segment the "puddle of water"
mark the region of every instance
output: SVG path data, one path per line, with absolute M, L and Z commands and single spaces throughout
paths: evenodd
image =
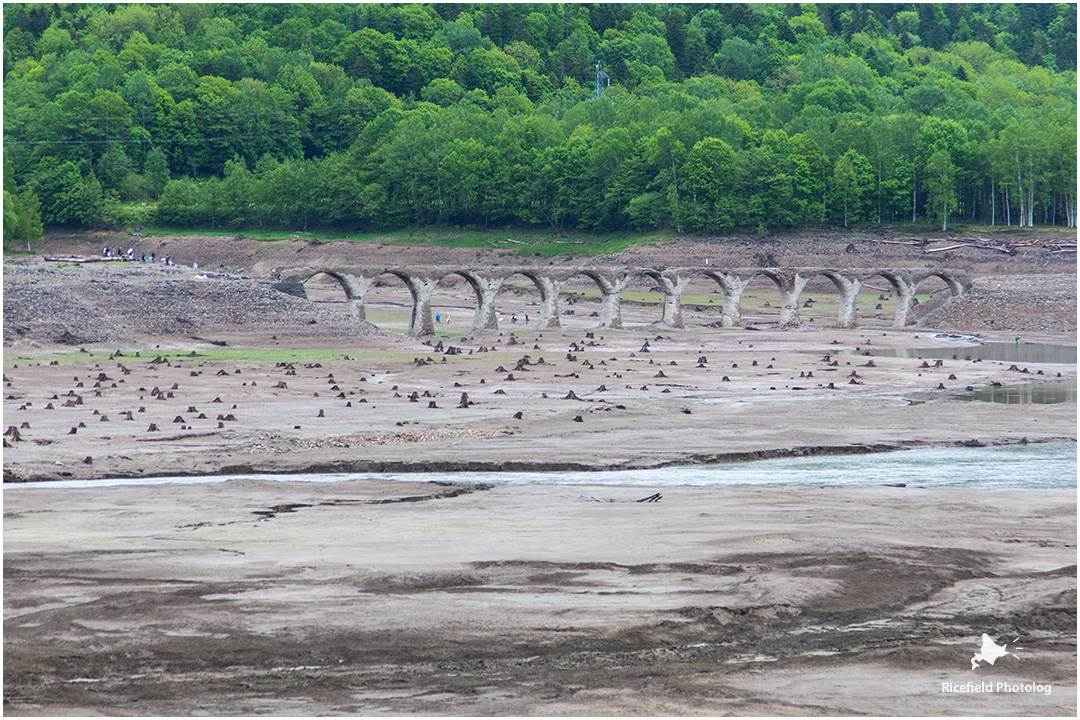
M 978 345 L 955 347 L 879 349 L 865 346 L 858 351 L 843 351 L 836 354 L 849 355 L 864 355 L 869 352 L 871 356 L 922 359 L 949 359 L 994 361 L 1023 363 L 1077 364 L 1077 348 L 1073 346 L 1064 346 L 1028 343 L 983 343 Z
M 957 399 L 964 400 L 990 402 L 1006 404 L 1051 404 L 1077 401 L 1077 385 L 1075 379 L 1059 381 L 997 386 L 983 386 L 975 390 L 972 394 L 961 396 Z
M 863 347 L 858 350 L 841 350 L 835 355 L 905 358 L 927 360 L 991 361 L 1015 363 L 1077 364 L 1077 347 L 1031 343 L 979 343 L 978 338 L 970 336 L 956 336 L 936 335 L 935 339 L 977 344 L 953 347 L 917 348 L 883 348 Z M 971 393 L 958 399 L 1007 404 L 1051 404 L 1076 401 L 1076 379 L 1038 383 L 1013 384 L 1001 386 L 981 386 Z

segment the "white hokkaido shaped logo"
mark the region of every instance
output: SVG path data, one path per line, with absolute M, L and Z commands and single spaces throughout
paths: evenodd
M 984 662 L 993 665 L 997 659 L 1007 655 L 1017 657 L 1014 653 L 1007 651 L 1007 644 L 998 645 L 994 641 L 988 634 L 982 633 L 982 645 L 980 651 L 974 654 L 971 660 L 972 671 L 979 667 L 980 662 Z

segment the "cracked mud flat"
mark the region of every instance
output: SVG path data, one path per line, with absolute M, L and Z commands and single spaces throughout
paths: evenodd
M 1076 715 L 1075 492 L 897 488 L 665 487 L 659 503 L 638 503 L 651 489 L 589 486 L 486 486 L 358 480 L 331 484 L 237 480 L 215 484 L 49 489 L 9 487 L 4 494 L 5 714 L 101 714 L 774 715 Z M 942 682 L 1049 683 L 1052 693 L 943 694 Z M 973 671 L 969 664 L 984 631 L 1017 652 Z

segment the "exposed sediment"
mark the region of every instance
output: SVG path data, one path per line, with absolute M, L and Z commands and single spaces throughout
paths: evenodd
M 497 486 L 469 493 L 450 486 L 364 480 L 326 484 L 240 480 L 210 485 L 94 488 L 78 490 L 11 488 L 5 492 L 5 714 L 156 714 L 721 715 L 1076 715 L 1075 492 L 896 488 L 664 487 L 659 503 L 638 503 L 649 488 L 601 486 Z M 1050 693 L 944 693 L 941 683 L 973 681 L 1048 684 Z M 974 671 L 969 666 L 985 631 L 1015 653 Z
M 1067 363 L 1018 363 L 972 359 L 964 342 L 934 339 L 913 331 L 855 329 L 762 333 L 745 330 L 698 330 L 684 333 L 564 331 L 454 339 L 451 345 L 381 346 L 336 350 L 240 350 L 232 357 L 208 343 L 192 343 L 180 350 L 90 349 L 8 353 L 5 369 L 5 439 L 4 472 L 7 481 L 257 472 L 566 469 L 627 469 L 728 462 L 803 454 L 852 453 L 965 443 L 1002 444 L 1075 438 L 1075 404 L 1005 405 L 957 400 L 976 387 L 1075 379 L 1075 365 Z M 889 349 L 914 346 L 950 347 L 954 358 L 938 361 L 889 356 Z M 1046 333 L 1029 339 L 1074 343 L 1073 337 Z
M 1076 715 L 1076 490 L 984 490 L 901 487 L 882 476 L 873 487 L 650 487 L 445 484 L 356 480 L 334 483 L 231 481 L 219 483 L 69 488 L 7 484 L 4 494 L 4 712 L 8 715 L 364 715 Z M 975 387 L 1075 380 L 1074 363 L 978 361 L 964 357 L 975 338 L 934 339 L 926 328 L 888 328 L 888 309 L 865 308 L 866 327 L 842 332 L 822 326 L 832 311 L 815 288 L 817 326 L 786 332 L 711 328 L 717 309 L 704 295 L 693 328 L 680 332 L 650 326 L 652 307 L 623 308 L 629 331 L 596 331 L 588 299 L 579 291 L 559 333 L 503 324 L 503 334 L 461 337 L 471 299 L 461 286 L 439 297 L 458 322 L 429 344 L 404 339 L 298 298 L 222 280 L 232 310 L 214 315 L 209 299 L 221 297 L 179 271 L 148 296 L 185 308 L 140 327 L 144 312 L 114 314 L 108 299 L 137 289 L 137 282 L 79 290 L 66 317 L 63 295 L 36 293 L 63 280 L 62 269 L 26 293 L 16 323 L 5 322 L 4 480 L 323 472 L 656 469 L 800 455 L 882 452 L 915 447 L 1075 441 L 1076 404 L 1014 405 L 958 401 Z M 1044 308 L 1067 304 L 1068 278 L 1041 277 L 1041 258 L 996 258 L 1005 274 L 1017 261 L 1034 285 L 994 280 L 972 305 L 923 302 L 924 319 L 964 333 L 970 311 L 1003 323 L 980 338 L 1075 346 L 1075 328 L 1046 325 Z M 299 255 L 290 243 L 227 268 L 228 256 L 258 244 L 191 241 L 198 257 L 169 240 L 177 260 L 261 275 Z M 697 263 L 724 244 L 701 241 L 629 249 L 622 263 Z M 1049 687 L 1050 692 L 945 692 L 943 683 L 973 681 Z M 769 248 L 822 266 L 834 262 L 817 241 Z M 955 347 L 941 363 L 876 354 L 877 349 Z M 984 632 L 1016 654 L 972 669 Z M 535 312 L 531 296 L 509 289 L 500 307 L 506 314 Z M 386 323 L 395 323 L 407 291 L 382 288 Z M 402 250 L 424 263 L 460 260 L 453 250 Z M 108 344 L 68 345 L 96 324 L 106 323 Z M 884 245 L 889 258 L 849 256 L 857 265 L 899 264 L 901 249 Z M 351 258 L 359 244 L 337 243 L 304 251 Z

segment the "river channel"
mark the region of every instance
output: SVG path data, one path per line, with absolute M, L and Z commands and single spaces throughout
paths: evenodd
M 887 485 L 903 485 L 915 487 L 1016 488 L 1040 489 L 1077 487 L 1077 449 L 1074 441 L 1001 446 L 922 448 L 874 454 L 771 459 L 752 462 L 671 467 L 628 471 L 575 472 L 369 473 L 361 474 L 251 474 L 222 476 L 135 478 L 25 483 L 5 486 L 5 492 L 34 488 L 82 488 L 127 485 L 190 484 L 221 482 L 238 479 L 299 482 L 336 482 L 366 478 L 414 482 L 447 481 L 505 484 L 611 485 L 659 488 L 684 485 L 707 486 L 764 485 L 865 487 Z

